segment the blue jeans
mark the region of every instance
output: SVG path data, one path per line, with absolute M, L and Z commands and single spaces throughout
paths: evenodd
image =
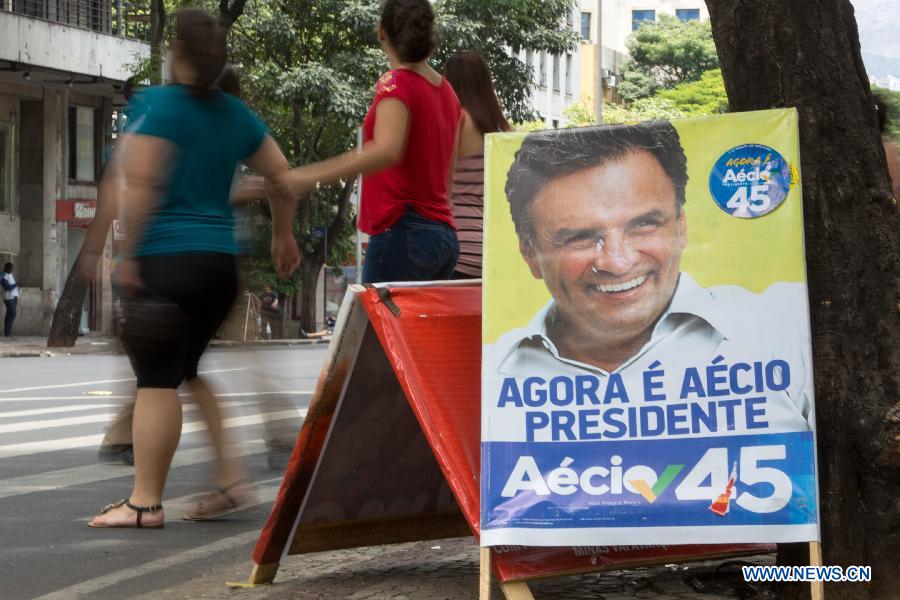
M 374 283 L 390 281 L 424 281 L 449 279 L 457 262 L 459 251 L 459 245 L 455 231 L 447 224 L 427 219 L 409 210 L 391 227 L 383 232 L 370 238 L 366 252 L 362 276 L 363 283 Z
M 14 298 L 9 300 L 4 300 L 4 302 L 6 309 L 4 324 L 4 336 L 9 337 L 11 336 L 13 324 L 16 318 L 17 298 Z

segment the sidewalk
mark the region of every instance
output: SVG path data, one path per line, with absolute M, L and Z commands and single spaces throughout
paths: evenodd
M 72 355 L 99 354 L 120 354 L 124 352 L 117 337 L 91 334 L 78 337 L 74 346 L 65 348 L 47 348 L 47 337 L 27 336 L 14 336 L 10 338 L 0 338 L 0 358 L 11 357 L 48 357 Z M 249 348 L 265 346 L 286 346 L 320 344 L 328 343 L 332 336 L 327 336 L 323 338 L 306 339 L 255 340 L 251 341 L 213 340 L 210 344 L 210 348 Z
M 140 596 L 139 600 L 170 599 L 212 600 L 217 599 L 254 600 L 478 600 L 479 552 L 474 540 L 466 538 L 371 547 L 288 557 L 282 562 L 273 585 L 244 589 L 227 588 L 224 581 L 242 581 L 249 575 L 251 564 L 226 565 L 182 585 Z M 770 591 L 761 587 L 757 589 L 743 583 L 739 565 L 728 565 L 715 572 L 727 559 L 684 564 L 647 567 L 548 579 L 528 583 L 535 600 L 683 600 L 768 599 L 774 597 Z M 737 559 L 751 564 L 774 564 L 774 556 L 765 554 Z M 491 598 L 499 600 L 505 597 L 496 582 Z

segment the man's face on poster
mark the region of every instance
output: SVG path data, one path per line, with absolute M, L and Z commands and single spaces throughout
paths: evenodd
M 607 339 L 632 339 L 636 336 L 647 335 L 672 298 L 679 274 L 681 254 L 687 243 L 684 211 L 678 211 L 673 184 L 656 158 L 646 152 L 638 151 L 618 160 L 576 172 L 550 181 L 539 190 L 529 210 L 533 231 L 532 242 L 520 241 L 520 249 L 534 277 L 542 279 L 556 302 L 558 314 L 566 327 Z

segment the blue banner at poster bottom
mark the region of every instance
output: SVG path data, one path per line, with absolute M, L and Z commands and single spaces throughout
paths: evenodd
M 550 530 L 595 530 L 602 539 L 604 529 L 615 530 L 617 543 L 627 543 L 629 529 L 635 530 L 636 544 L 644 543 L 641 529 L 671 532 L 676 539 L 657 543 L 714 543 L 756 541 L 803 541 L 817 538 L 817 501 L 814 465 L 814 441 L 812 432 L 678 439 L 589 442 L 486 442 L 482 444 L 483 464 L 489 467 L 482 480 L 482 532 L 499 543 L 511 543 L 501 530 L 542 530 L 538 538 L 516 542 L 553 545 Z M 689 539 L 681 538 L 676 528 L 692 529 Z M 572 543 L 561 539 L 556 546 Z M 792 532 L 776 533 L 780 527 Z M 739 534 L 745 528 L 749 535 Z

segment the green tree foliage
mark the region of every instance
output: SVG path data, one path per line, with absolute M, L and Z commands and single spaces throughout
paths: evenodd
M 686 113 L 677 106 L 670 100 L 655 98 L 646 98 L 635 102 L 629 108 L 623 105 L 604 102 L 603 111 L 603 124 L 633 123 L 651 120 L 668 120 L 685 117 Z M 596 125 L 593 109 L 593 101 L 589 97 L 581 102 L 571 105 L 563 111 L 569 127 L 579 127 Z
M 202 7 L 219 14 L 224 24 L 229 25 L 229 59 L 241 70 L 244 99 L 260 114 L 292 165 L 300 165 L 334 156 L 355 147 L 357 132 L 371 100 L 375 81 L 389 67 L 378 45 L 375 30 L 380 12 L 379 0 L 230 0 L 199 0 Z M 430 64 L 438 70 L 455 51 L 473 49 L 483 54 L 493 73 L 496 90 L 507 115 L 513 120 L 526 121 L 534 117 L 529 95 L 534 76 L 529 67 L 515 55 L 521 50 L 542 51 L 559 54 L 575 51 L 579 38 L 568 19 L 575 0 L 437 0 L 434 5 L 438 20 L 441 42 Z M 257 288 L 266 282 L 283 293 L 294 294 L 299 284 L 301 292 L 301 328 L 312 331 L 316 281 L 323 263 L 341 265 L 355 254 L 353 212 L 350 202 L 353 181 L 340 185 L 320 187 L 301 203 L 294 227 L 303 256 L 300 272 L 289 281 L 279 281 L 272 268 L 267 239 L 270 217 L 264 201 L 241 209 L 244 234 L 255 240 L 248 262 L 250 287 Z M 165 0 L 169 15 L 187 0 Z M 157 65 L 144 63 L 136 66 L 144 73 L 152 71 Z
M 900 143 L 900 92 L 895 92 L 885 88 L 873 87 L 872 92 L 882 98 L 888 106 L 885 135 L 896 143 Z
M 332 157 L 355 146 L 357 130 L 371 100 L 376 77 L 389 68 L 374 35 L 381 6 L 377 0 L 250 0 L 230 31 L 231 60 L 241 66 L 245 98 L 258 111 L 294 166 Z M 440 70 L 448 57 L 457 50 L 474 49 L 482 53 L 492 69 L 498 94 L 508 115 L 523 120 L 534 115 L 530 104 L 531 69 L 503 48 L 556 52 L 573 51 L 579 41 L 572 27 L 562 27 L 572 8 L 573 0 L 498 0 L 487 3 L 477 0 L 439 0 L 435 5 L 442 40 L 431 65 Z M 315 288 L 318 273 L 325 260 L 325 238 L 329 264 L 340 264 L 353 256 L 353 213 L 349 203 L 352 181 L 341 185 L 320 188 L 301 204 L 295 228 L 301 248 L 303 263 L 299 274 L 301 293 L 301 328 L 312 331 Z M 298 281 L 276 282 L 268 256 L 268 248 L 260 241 L 251 257 L 253 283 L 280 283 L 277 288 L 288 293 Z M 257 230 L 256 240 L 264 240 L 268 219 L 267 207 L 261 202 L 247 219 Z M 325 227 L 328 236 L 313 237 Z
M 657 92 L 655 99 L 661 101 L 667 101 L 687 116 L 696 116 L 728 112 L 728 101 L 720 69 L 712 69 L 702 74 L 699 80 L 681 83 L 669 89 L 663 89 Z M 634 104 L 645 102 L 649 99 L 641 99 Z
M 630 57 L 622 67 L 622 80 L 617 91 L 627 101 L 651 96 L 659 88 L 670 88 L 682 82 L 697 81 L 707 71 L 718 68 L 718 59 L 713 41 L 709 22 L 696 20 L 684 21 L 670 15 L 660 15 L 659 21 L 642 24 L 626 41 Z
M 699 116 L 727 112 L 728 102 L 720 69 L 714 69 L 704 73 L 698 81 L 681 83 L 670 89 L 660 90 L 653 96 L 639 99 L 626 106 L 604 102 L 603 113 L 604 124 L 627 123 L 651 120 L 668 120 L 692 116 Z M 595 124 L 592 98 L 587 98 L 580 102 L 572 105 L 565 110 L 564 114 L 570 126 L 586 126 Z
M 240 66 L 245 99 L 261 115 L 293 166 L 326 159 L 356 146 L 357 130 L 371 98 L 374 82 L 387 65 L 377 47 L 374 25 L 378 4 L 359 0 L 337 0 L 277 1 L 251 0 L 245 7 L 244 15 L 232 26 L 229 40 L 231 60 Z M 275 283 L 280 291 L 293 293 L 300 283 L 301 305 L 301 329 L 315 330 L 315 291 L 319 272 L 324 263 L 341 264 L 353 256 L 353 216 L 350 203 L 354 180 L 337 185 L 320 187 L 301 201 L 294 227 L 302 257 L 301 271 L 290 282 L 276 281 L 267 245 L 270 216 L 265 202 L 249 208 L 244 220 L 255 229 L 257 243 L 250 260 L 250 284 Z
M 574 6 L 573 0 L 439 0 L 434 4 L 441 24 L 441 43 L 434 57 L 433 66 L 440 69 L 450 55 L 459 50 L 475 50 L 484 56 L 492 72 L 497 93 L 506 114 L 513 121 L 525 123 L 535 117 L 531 103 L 531 89 L 534 79 L 531 68 L 516 57 L 520 50 L 541 51 L 561 55 L 575 50 L 580 38 L 568 20 Z

